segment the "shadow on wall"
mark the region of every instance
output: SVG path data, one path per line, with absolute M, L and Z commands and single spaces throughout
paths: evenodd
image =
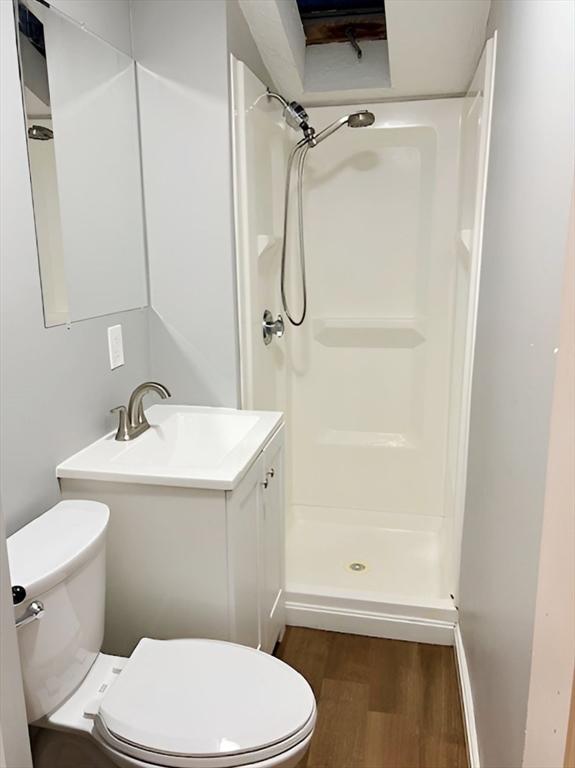
M 214 364 L 213 360 L 209 359 L 174 327 L 164 320 L 156 310 L 150 307 L 149 316 L 150 362 L 151 378 L 161 382 L 171 389 L 173 402 L 181 404 L 233 407 L 239 407 L 239 395 L 236 382 L 223 374 Z
M 356 148 L 352 151 L 347 147 L 345 151 L 350 153 L 339 162 L 331 164 L 327 170 L 320 172 L 321 160 L 314 165 L 313 161 L 317 156 L 312 149 L 308 157 L 308 161 L 306 165 L 306 185 L 311 189 L 322 184 L 327 184 L 343 172 L 347 170 L 366 172 L 372 171 L 386 162 L 385 150 L 390 148 L 400 150 L 406 147 L 418 149 L 422 157 L 435 157 L 437 150 L 437 140 L 435 130 L 427 126 L 407 126 L 399 128 L 387 128 L 379 131 L 381 145 L 377 151 L 371 149 L 357 150 L 360 141 L 369 142 L 373 141 L 371 136 L 356 140 Z M 339 144 L 342 152 L 345 145 Z M 340 142 L 345 137 L 339 136 Z
M 306 166 L 306 183 L 311 187 L 329 182 L 334 177 L 345 171 L 348 168 L 359 171 L 369 171 L 376 168 L 382 161 L 381 155 L 371 150 L 367 150 L 350 156 L 338 164 L 330 168 L 327 172 L 320 174 L 310 165 L 309 170 Z

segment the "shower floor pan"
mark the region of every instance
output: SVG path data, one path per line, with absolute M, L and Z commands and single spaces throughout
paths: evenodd
M 457 613 L 452 599 L 444 586 L 441 519 L 417 516 L 391 515 L 352 510 L 338 510 L 315 507 L 292 507 L 287 535 L 286 558 L 286 608 L 287 624 L 406 640 L 444 644 L 452 644 Z

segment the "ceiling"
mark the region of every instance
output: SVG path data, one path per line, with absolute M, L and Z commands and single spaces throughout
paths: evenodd
M 360 61 L 348 42 L 306 46 L 306 39 L 296 0 L 238 0 L 264 62 L 277 88 L 288 98 L 300 100 L 307 105 L 355 103 L 415 97 L 432 97 L 465 93 L 484 45 L 490 0 L 385 0 L 387 40 L 380 39 L 363 43 L 364 55 Z M 339 5 L 352 0 L 334 0 Z M 358 0 L 352 4 L 356 7 L 363 0 Z M 307 0 L 319 4 L 324 0 Z

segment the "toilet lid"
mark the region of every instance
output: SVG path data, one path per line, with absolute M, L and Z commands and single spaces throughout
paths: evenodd
M 160 640 L 142 639 L 117 680 L 103 697 L 97 718 L 101 723 L 100 734 L 118 750 L 118 741 L 152 752 L 183 757 L 222 758 L 263 749 L 275 744 L 280 746 L 303 730 L 309 732 L 315 718 L 315 700 L 311 688 L 301 675 L 277 658 L 244 646 L 212 640 Z

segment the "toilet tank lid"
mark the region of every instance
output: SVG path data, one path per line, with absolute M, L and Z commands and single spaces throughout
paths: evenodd
M 27 600 L 34 599 L 68 577 L 92 557 L 103 542 L 109 518 L 109 509 L 105 504 L 84 500 L 67 500 L 59 503 L 6 539 L 12 586 L 25 587 Z

